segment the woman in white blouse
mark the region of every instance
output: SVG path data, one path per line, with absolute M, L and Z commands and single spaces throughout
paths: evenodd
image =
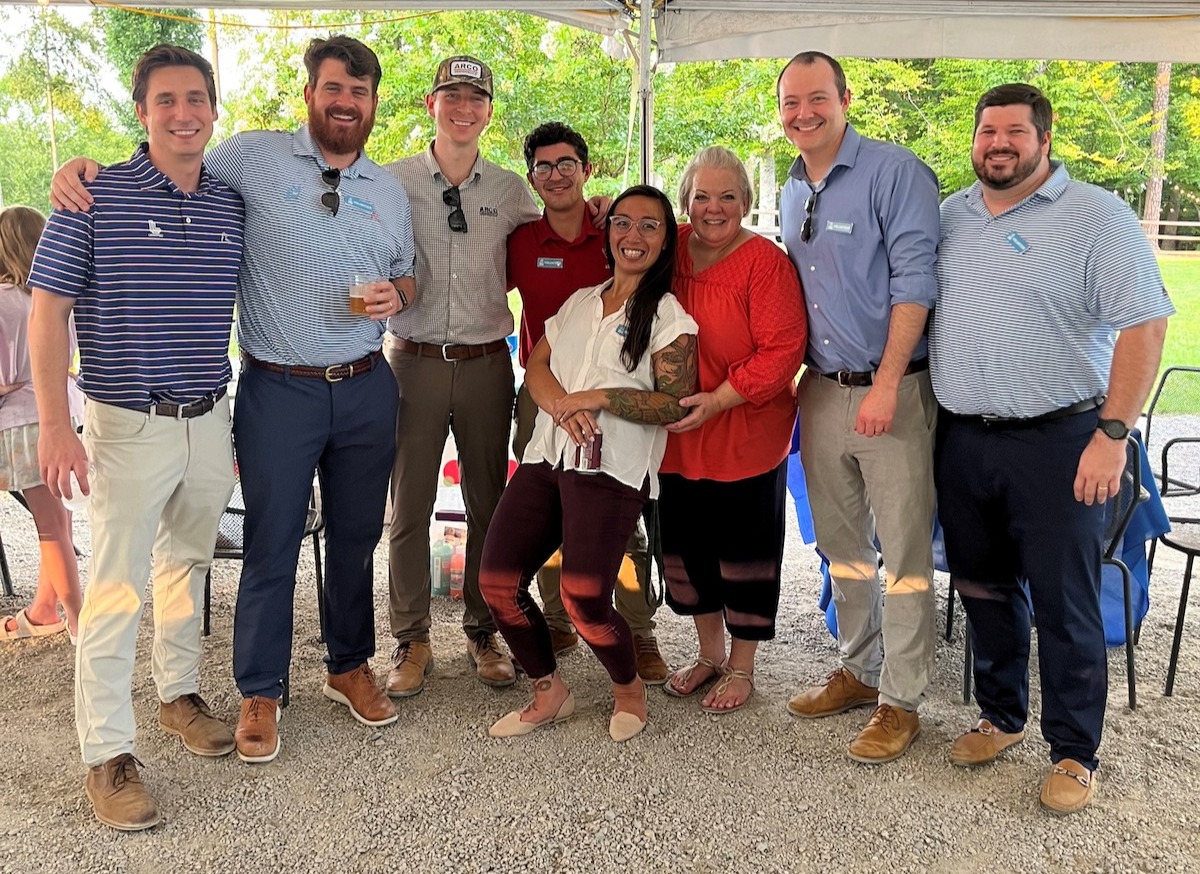
M 481 589 L 499 629 L 533 684 L 533 700 L 522 710 L 509 713 L 488 730 L 494 738 L 522 735 L 573 715 L 575 699 L 559 675 L 545 619 L 529 592 L 532 576 L 561 544 L 563 555 L 561 583 L 563 601 L 572 622 L 611 676 L 615 701 L 609 736 L 621 742 L 639 733 L 647 722 L 645 688 L 637 674 L 634 644 L 629 627 L 612 606 L 613 589 L 625 547 L 645 500 L 657 496 L 657 474 L 667 436 L 662 426 L 681 419 L 686 412 L 677 401 L 696 390 L 696 326 L 671 293 L 678 230 L 668 198 L 655 187 L 635 185 L 615 199 L 609 210 L 606 253 L 614 275 L 610 281 L 577 291 L 546 324 L 546 333 L 527 362 L 526 384 L 539 408 L 533 437 L 489 524 L 480 574 Z M 589 466 L 587 459 L 598 446 L 600 459 Z

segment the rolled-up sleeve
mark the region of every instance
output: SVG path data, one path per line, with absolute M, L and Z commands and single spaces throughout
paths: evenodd
M 936 266 L 936 249 L 939 238 L 939 194 L 936 174 L 917 158 L 896 162 L 890 169 L 890 184 L 877 187 L 879 201 L 876 206 L 880 220 L 890 268 L 890 292 L 892 304 L 913 303 L 931 309 L 937 298 Z

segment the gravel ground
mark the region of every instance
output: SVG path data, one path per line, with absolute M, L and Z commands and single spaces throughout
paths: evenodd
M 150 612 L 146 612 L 133 691 L 145 781 L 160 801 L 165 823 L 148 832 L 122 835 L 95 822 L 86 801 L 73 721 L 72 650 L 66 637 L 0 646 L 0 743 L 7 764 L 0 776 L 0 872 L 225 872 L 251 866 L 287 872 L 516 872 L 520 871 L 859 872 L 1192 872 L 1200 870 L 1200 741 L 1194 727 L 1200 688 L 1199 605 L 1192 608 L 1175 697 L 1161 697 L 1183 565 L 1169 550 L 1159 550 L 1151 609 L 1139 645 L 1140 708 L 1128 711 L 1122 649 L 1110 651 L 1110 694 L 1097 801 L 1084 813 L 1059 821 L 1040 812 L 1036 797 L 1047 766 L 1047 748 L 1036 730 L 1039 701 L 1034 677 L 1033 732 L 996 764 L 972 772 L 949 765 L 947 746 L 978 714 L 961 703 L 962 625 L 958 620 L 950 643 L 939 637 L 935 683 L 922 713 L 922 733 L 907 756 L 886 766 L 863 766 L 849 761 L 843 751 L 869 714 L 864 710 L 813 722 L 792 719 L 783 706 L 796 689 L 820 679 L 835 664 L 835 647 L 814 604 L 819 583 L 815 558 L 796 536 L 788 544 L 778 637 L 760 650 L 756 692 L 744 712 L 718 718 L 700 713 L 697 699 L 676 700 L 652 691 L 649 728 L 637 739 L 617 747 L 606 736 L 610 703 L 606 675 L 586 650 L 568 656 L 561 667 L 580 704 L 572 721 L 518 740 L 494 741 L 485 735 L 491 721 L 526 701 L 523 685 L 497 692 L 477 683 L 465 660 L 458 605 L 435 598 L 433 635 L 436 667 L 423 694 L 399 703 L 400 722 L 381 730 L 365 728 L 321 695 L 322 649 L 317 640 L 311 548 L 301 551 L 291 703 L 281 723 L 282 754 L 267 766 L 193 757 L 156 726 L 156 697 L 149 670 Z M 230 668 L 232 610 L 240 565 L 221 561 L 215 566 L 213 633 L 204 646 L 203 691 L 217 714 L 234 723 L 239 703 Z M 11 613 L 32 595 L 37 543 L 29 516 L 8 498 L 0 500 L 0 522 L 19 597 L 0 600 L 0 610 Z M 683 662 L 695 648 L 691 626 L 663 609 L 658 633 L 667 661 Z M 386 551 L 376 553 L 378 672 L 387 671 Z M 938 575 L 939 633 L 944 625 L 946 578 Z

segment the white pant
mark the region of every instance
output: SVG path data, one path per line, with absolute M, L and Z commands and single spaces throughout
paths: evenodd
M 225 396 L 209 414 L 182 420 L 153 416 L 91 401 L 86 404 L 83 441 L 92 466 L 89 514 L 92 532 L 92 559 L 80 617 L 76 667 L 76 720 L 83 760 L 90 768 L 134 748 L 135 724 L 131 692 L 137 633 L 148 579 L 153 568 L 154 643 L 152 653 L 152 671 L 160 700 L 168 702 L 197 691 L 204 581 L 212 559 L 218 525 L 234 486 L 229 398 Z

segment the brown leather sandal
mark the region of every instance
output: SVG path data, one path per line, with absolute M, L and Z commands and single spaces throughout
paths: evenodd
M 673 697 L 685 698 L 696 694 L 710 683 L 720 678 L 724 672 L 724 667 L 703 656 L 698 656 L 690 665 L 674 672 L 663 687 L 664 692 Z M 689 691 L 681 691 L 675 687 L 673 681 L 678 675 L 685 685 L 690 682 L 694 672 L 701 668 L 712 671 L 711 676 L 703 680 Z

